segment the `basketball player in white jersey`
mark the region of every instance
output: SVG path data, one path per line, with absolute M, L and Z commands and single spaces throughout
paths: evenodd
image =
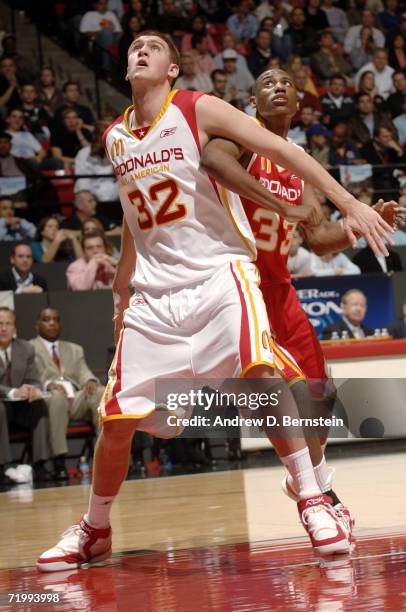
M 88 511 L 81 520 L 66 531 L 56 546 L 43 553 L 36 563 L 41 571 L 58 571 L 109 558 L 111 551 L 111 532 L 109 517 L 112 504 L 127 473 L 132 437 L 137 429 L 163 437 L 178 434 L 168 424 L 168 412 L 154 404 L 154 379 L 192 377 L 230 378 L 242 376 L 261 378 L 286 367 L 299 368 L 280 348 L 276 359 L 254 260 L 256 256 L 255 240 L 239 199 L 227 198 L 200 168 L 200 152 L 211 136 L 231 138 L 242 145 L 293 170 L 311 184 L 320 188 L 344 213 L 350 238 L 355 241 L 355 231 L 365 236 L 378 254 L 386 254 L 385 242 L 391 229 L 378 215 L 352 197 L 304 152 L 258 126 L 249 118 L 221 100 L 196 92 L 170 91 L 179 71 L 178 53 L 170 38 L 157 32 L 143 32 L 132 42 L 128 55 L 128 78 L 132 86 L 133 104 L 104 134 L 106 150 L 118 179 L 121 202 L 125 216 L 121 252 L 114 287 L 117 351 L 111 367 L 109 380 L 100 408 L 103 430 L 96 447 L 93 468 L 93 479 Z M 320 554 L 349 551 L 348 535 L 338 521 L 329 501 L 322 495 L 315 478 L 307 446 L 303 439 L 273 440 L 274 446 L 291 474 L 300 500 L 301 516 L 314 548 Z M 269 206 L 281 210 L 282 203 L 269 196 Z M 130 298 L 128 287 L 130 281 L 137 292 Z M 294 406 L 289 409 L 297 416 Z

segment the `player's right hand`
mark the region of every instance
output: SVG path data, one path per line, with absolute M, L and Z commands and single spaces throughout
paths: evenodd
M 295 223 L 304 223 L 311 226 L 320 225 L 324 218 L 321 208 L 316 206 L 311 202 L 304 202 L 299 206 L 295 206 L 287 204 L 283 204 L 283 212 L 282 214 L 286 220 Z

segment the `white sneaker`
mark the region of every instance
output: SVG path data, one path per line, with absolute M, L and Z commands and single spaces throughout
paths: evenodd
M 83 517 L 78 523 L 72 526 L 63 533 L 61 539 L 56 546 L 44 552 L 37 561 L 36 565 L 39 570 L 45 572 L 61 571 L 80 567 L 82 564 L 100 562 L 110 557 L 112 552 L 111 547 L 111 527 L 103 529 L 97 529 L 90 526 Z
M 339 521 L 331 504 L 329 497 L 322 495 L 298 501 L 298 508 L 301 521 L 309 536 L 313 547 L 316 553 L 322 555 L 350 553 L 351 548 L 348 531 L 345 528 L 343 522 Z
M 340 502 L 332 507 L 339 521 L 341 521 L 346 532 L 348 532 L 349 538 L 352 545 L 352 550 L 355 546 L 355 538 L 353 534 L 354 524 L 355 526 L 355 520 L 349 508 L 345 506 Z M 294 487 L 292 476 L 288 473 L 282 480 L 282 490 L 287 496 L 297 503 L 299 502 L 299 497 Z

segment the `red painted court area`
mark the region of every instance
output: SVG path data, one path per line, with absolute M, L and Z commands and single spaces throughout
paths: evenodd
M 359 537 L 354 553 L 350 559 L 337 557 L 321 562 L 313 557 L 311 549 L 304 540 L 289 540 L 161 552 L 140 551 L 115 555 L 109 564 L 101 567 L 49 574 L 40 574 L 33 568 L 2 570 L 0 574 L 1 610 L 85 611 L 110 612 L 183 612 L 202 611 L 229 612 L 295 611 L 338 612 L 366 610 L 371 611 L 406 611 L 406 534 L 378 534 Z M 6 598 L 8 592 L 58 594 L 61 602 L 38 605 L 9 604 Z

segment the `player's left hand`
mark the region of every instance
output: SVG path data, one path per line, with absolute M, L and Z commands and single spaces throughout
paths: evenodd
M 394 229 L 401 227 L 406 225 L 406 220 L 404 217 L 406 214 L 406 208 L 402 207 L 395 201 L 384 202 L 381 198 L 373 207 L 374 210 Z
M 388 256 L 389 253 L 384 243 L 386 241 L 393 246 L 394 242 L 389 236 L 394 231 L 388 223 L 374 210 L 369 206 L 357 200 L 343 218 L 344 227 L 352 248 L 356 248 L 357 244 L 357 239 L 356 234 L 364 237 L 372 249 L 376 256 Z

